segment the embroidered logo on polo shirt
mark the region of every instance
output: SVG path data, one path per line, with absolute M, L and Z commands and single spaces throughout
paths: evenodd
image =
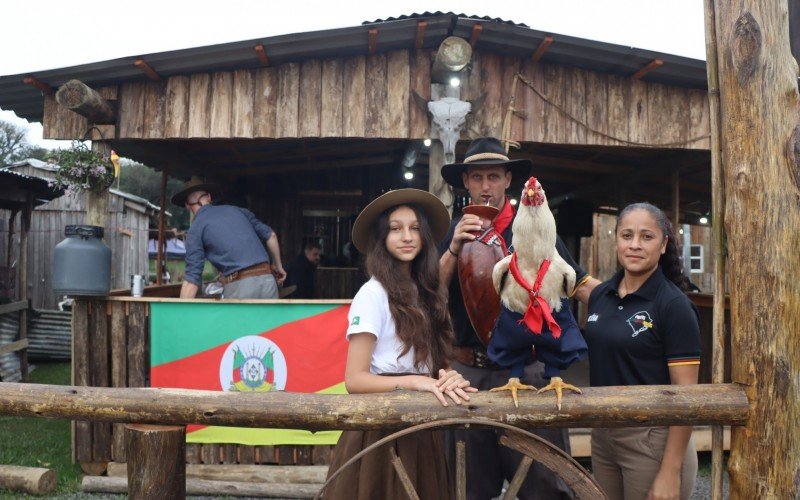
M 354 316 L 351 323 L 351 327 L 353 325 L 359 325 L 360 323 L 360 316 Z
M 637 337 L 640 333 L 644 332 L 653 327 L 653 322 L 648 311 L 641 311 L 634 314 L 634 315 L 627 319 L 627 322 L 633 331 L 632 337 Z
M 599 318 L 599 316 L 596 312 L 588 317 L 587 322 L 596 322 Z

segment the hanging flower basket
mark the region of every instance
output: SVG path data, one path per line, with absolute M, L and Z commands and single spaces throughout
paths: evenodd
M 53 186 L 64 189 L 66 195 L 74 195 L 85 191 L 97 193 L 101 193 L 110 187 L 115 177 L 115 168 L 109 157 L 93 151 L 82 142 L 74 141 L 70 149 L 57 150 L 48 157 L 58 165 L 56 177 L 52 183 Z

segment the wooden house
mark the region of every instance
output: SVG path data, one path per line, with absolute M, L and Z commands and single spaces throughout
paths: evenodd
M 34 208 L 32 215 L 28 249 L 27 297 L 31 300 L 32 307 L 39 309 L 57 309 L 59 301 L 63 299 L 52 291 L 53 278 L 52 273 L 53 252 L 56 245 L 64 239 L 64 229 L 66 225 L 85 224 L 86 210 L 86 194 L 74 196 L 64 196 Z M 112 250 L 111 288 L 129 288 L 131 274 L 147 274 L 149 269 L 147 247 L 149 222 L 159 208 L 144 199 L 112 188 L 110 194 L 108 223 L 105 229 L 104 243 Z M 34 159 L 29 159 L 10 165 L 8 170 L 41 179 L 53 179 L 57 166 Z M 3 214 L 0 218 L 0 237 L 4 242 L 8 235 L 7 216 Z M 0 253 L 0 258 L 6 259 L 5 253 Z
M 30 120 L 43 121 L 46 139 L 92 138 L 96 145 L 186 179 L 193 174 L 223 183 L 228 197 L 240 200 L 277 231 L 285 260 L 298 253 L 305 239 L 319 240 L 327 255 L 342 256 L 354 214 L 382 191 L 399 187 L 430 189 L 458 211 L 465 197 L 443 185 L 440 170 L 447 154 L 441 140 L 449 131 L 428 114 L 432 104 L 451 98 L 470 105 L 463 127 L 455 123 L 455 154 L 460 160 L 471 137 L 494 135 L 520 144 L 510 155 L 530 158 L 558 216 L 560 231 L 571 251 L 585 262 L 594 257 L 587 248 L 599 215 L 615 213 L 628 202 L 647 200 L 664 208 L 675 222 L 694 224 L 710 210 L 711 197 L 708 102 L 704 61 L 544 32 L 497 19 L 428 13 L 371 22 L 348 28 L 294 34 L 152 54 L 0 78 L 0 106 Z M 147 386 L 150 298 L 112 297 L 103 305 L 83 304 L 76 314 L 74 373 L 76 385 Z M 186 460 L 207 463 L 326 463 L 329 452 L 323 447 L 204 444 L 191 446 Z M 89 423 L 76 431 L 76 457 L 83 465 L 124 458 L 120 430 Z M 436 60 L 449 36 L 466 42 L 472 54 L 464 69 L 441 72 Z M 73 79 L 87 87 L 75 92 L 93 103 L 88 109 L 57 98 L 55 91 Z M 326 278 L 338 284 L 357 275 L 357 269 L 336 268 Z M 106 346 L 112 354 L 86 351 L 84 344 Z

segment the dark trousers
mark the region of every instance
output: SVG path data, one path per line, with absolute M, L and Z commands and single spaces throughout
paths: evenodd
M 504 430 L 457 430 L 445 432 L 445 448 L 451 469 L 451 477 L 455 477 L 455 442 L 460 439 L 466 442 L 466 456 L 467 498 L 471 500 L 489 500 L 500 495 L 504 480 L 511 482 L 523 455 L 500 444 L 499 440 Z M 538 462 L 534 461 L 517 496 L 521 500 L 536 500 L 567 499 L 572 498 L 570 490 L 558 476 Z M 508 381 L 508 370 L 494 370 L 477 368 L 453 362 L 453 368 L 463 375 L 475 387 L 481 390 L 486 390 L 503 385 Z M 535 429 L 530 432 L 549 441 L 569 453 L 568 429 Z M 539 387 L 546 385 L 543 378 L 543 364 L 538 361 L 526 367 L 523 382 Z

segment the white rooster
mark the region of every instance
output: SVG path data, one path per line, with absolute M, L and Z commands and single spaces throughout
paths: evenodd
M 495 288 L 500 296 L 503 308 L 493 331 L 488 348 L 489 358 L 499 365 L 511 369 L 508 384 L 491 391 L 510 390 L 517 407 L 517 390 L 533 390 L 537 388 L 519 382 L 525 366 L 532 358 L 532 348 L 535 348 L 536 357 L 545 364 L 545 376 L 551 376 L 551 383 L 538 391 L 555 390 L 560 411 L 562 390 L 567 389 L 580 393 L 579 389 L 565 382 L 554 374 L 585 355 L 586 347 L 567 302 L 570 291 L 574 288 L 576 277 L 575 271 L 556 251 L 557 236 L 555 219 L 548 205 L 544 190 L 536 178 L 532 177 L 525 183 L 517 213 L 512 226 L 514 252 L 496 264 L 492 275 Z M 567 334 L 567 339 L 562 338 L 562 333 Z

